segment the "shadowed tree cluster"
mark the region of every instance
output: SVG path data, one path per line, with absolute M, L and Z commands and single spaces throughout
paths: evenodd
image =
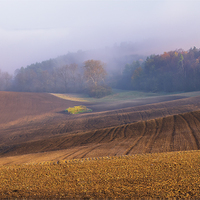
M 16 72 L 14 80 L 14 86 L 13 86 L 15 91 L 36 92 L 63 92 L 61 93 L 70 92 L 78 92 L 81 90 L 81 86 L 83 81 L 82 77 L 79 73 L 77 69 L 77 65 L 75 64 L 71 64 L 69 65 L 62 65 L 64 66 L 54 68 L 46 70 L 39 69 L 31 67 L 23 68 L 23 67 Z
M 12 76 L 7 72 L 2 72 L 0 69 L 0 91 L 2 91 L 11 90 L 12 88 Z
M 152 55 L 146 59 L 145 63 L 134 62 L 130 65 L 126 65 L 123 72 L 121 81 L 124 88 L 137 90 L 141 90 L 155 92 L 168 92 L 187 91 L 191 91 L 200 90 L 200 50 L 195 47 L 187 51 L 181 49 L 175 51 L 165 52 L 161 55 Z
M 12 88 L 14 91 L 33 92 L 44 92 L 67 93 L 72 93 L 76 92 L 83 93 L 83 92 L 87 93 L 91 96 L 98 97 L 103 97 L 111 92 L 111 88 L 106 86 L 105 79 L 107 74 L 104 68 L 105 64 L 98 60 L 88 60 L 84 62 L 84 66 L 79 66 L 76 64 L 66 64 L 56 68 L 53 59 L 45 62 L 33 64 L 25 68 L 21 68 L 15 71 L 15 76 L 13 82 Z
M 27 68 L 22 67 L 16 70 L 13 78 L 6 72 L 0 72 L 0 90 L 6 90 L 30 92 L 44 92 L 67 93 L 87 93 L 91 96 L 98 97 L 102 97 L 111 93 L 111 88 L 107 86 L 109 85 L 115 88 L 130 90 L 140 90 L 150 92 L 168 92 L 191 91 L 200 90 L 200 50 L 195 47 L 185 51 L 181 49 L 174 51 L 165 52 L 160 55 L 152 55 L 147 57 L 145 61 L 142 60 L 134 61 L 130 64 L 126 64 L 123 71 L 118 68 L 119 63 L 114 71 L 108 70 L 109 74 L 108 75 L 105 69 L 105 64 L 99 60 L 93 60 L 89 59 L 84 62 L 82 61 L 85 55 L 83 52 L 78 52 L 74 54 L 69 53 L 65 56 L 58 57 L 57 59 L 52 59 L 38 63 L 32 64 L 26 67 Z M 108 69 L 114 69 L 114 65 L 108 65 Z M 120 66 L 124 66 L 122 62 Z

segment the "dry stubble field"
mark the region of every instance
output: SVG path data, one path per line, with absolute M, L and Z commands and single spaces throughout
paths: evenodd
M 0 108 L 1 112 L 0 119 L 0 159 L 2 183 L 2 197 L 35 197 L 43 197 L 42 194 L 52 198 L 64 196 L 68 197 L 87 198 L 93 197 L 97 198 L 112 197 L 124 198 L 135 197 L 174 197 L 187 197 L 200 196 L 198 192 L 200 183 L 197 175 L 200 169 L 196 167 L 199 162 L 199 151 L 190 151 L 183 153 L 159 154 L 162 152 L 168 152 L 194 150 L 200 149 L 200 97 L 194 94 L 172 95 L 135 99 L 112 101 L 99 102 L 73 101 L 59 98 L 50 94 L 0 92 Z M 103 173 L 101 169 L 93 171 L 95 180 L 100 189 L 93 187 L 91 181 L 87 182 L 78 182 L 80 176 L 76 172 L 68 171 L 70 178 L 66 180 L 64 175 L 60 177 L 58 172 L 71 166 L 71 170 L 77 168 L 79 172 L 79 167 L 84 171 L 85 175 L 89 177 L 87 170 L 89 164 L 91 171 L 94 167 L 95 162 L 105 166 L 106 170 L 114 171 L 108 182 L 107 191 L 105 186 L 107 174 Z M 28 163 L 51 162 L 61 160 L 82 159 L 94 157 L 116 156 L 127 155 L 134 155 L 139 154 L 133 158 L 127 156 L 125 165 L 120 162 L 125 158 L 106 159 L 95 161 L 78 161 L 78 163 L 69 163 L 54 165 L 49 164 L 39 165 L 22 165 Z M 133 175 L 135 171 L 126 171 L 123 167 L 119 169 L 116 166 L 128 166 L 133 169 L 140 161 L 140 166 L 149 166 L 145 163 L 146 155 L 151 165 L 154 156 L 158 156 L 159 163 L 154 164 L 149 168 L 153 172 L 145 178 L 144 175 L 145 170 L 137 168 L 136 175 L 144 179 L 138 179 Z M 70 115 L 63 112 L 68 106 L 85 105 L 93 110 L 94 112 L 77 115 Z M 181 178 L 181 182 L 174 181 L 178 175 L 178 168 L 182 174 L 186 169 L 187 173 Z M 50 181 L 49 189 L 43 190 L 44 187 L 43 182 L 37 182 L 37 176 L 39 180 Z M 118 181 L 114 179 L 121 173 L 131 177 L 123 179 L 123 175 Z M 172 160 L 179 157 L 176 156 L 181 154 L 179 164 L 174 165 Z M 52 181 L 45 175 L 45 171 L 52 172 Z M 174 177 L 171 186 L 167 178 L 172 173 Z M 85 193 L 80 183 L 86 184 L 89 189 Z M 192 180 L 196 181 L 194 190 L 191 190 Z M 15 188 L 17 181 L 22 181 L 18 189 Z M 27 186 L 30 182 L 30 176 L 32 176 L 33 184 Z M 141 153 L 143 157 L 138 161 L 134 158 L 139 158 Z M 190 156 L 194 162 L 186 161 Z M 161 175 L 158 174 L 156 164 L 159 168 L 158 172 L 162 171 Z M 5 175 L 6 170 L 12 170 L 8 171 L 10 175 Z M 125 185 L 124 188 L 119 188 L 120 184 Z M 15 175 L 10 176 L 15 170 L 17 170 Z M 154 182 L 159 177 L 162 181 Z M 144 153 L 159 153 L 157 154 L 150 154 L 144 155 Z M 73 178 L 77 178 L 76 182 Z M 58 185 L 56 187 L 53 182 Z M 22 180 L 24 176 L 24 183 Z

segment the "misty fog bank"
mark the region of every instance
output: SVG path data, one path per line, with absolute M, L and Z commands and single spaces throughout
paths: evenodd
M 102 50 L 81 51 L 81 50 L 75 53 L 71 53 L 41 62 L 32 64 L 24 68 L 17 69 L 13 77 L 6 72 L 1 72 L 0 75 L 1 90 L 28 92 L 43 92 L 66 93 L 86 93 L 92 96 L 101 97 L 111 93 L 111 88 L 130 90 L 136 90 L 148 92 L 187 92 L 200 90 L 200 49 L 194 47 L 187 50 L 179 49 L 162 53 L 163 54 L 152 54 L 147 57 L 143 55 L 133 54 L 138 50 L 136 45 L 132 43 L 122 43 L 112 47 L 108 47 Z

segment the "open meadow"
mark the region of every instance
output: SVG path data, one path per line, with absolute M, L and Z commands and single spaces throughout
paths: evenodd
M 101 99 L 92 99 L 81 95 L 37 93 L 0 92 L 0 147 L 1 187 L 0 192 L 1 198 L 21 197 L 34 198 L 62 198 L 123 198 L 160 197 L 164 198 L 173 197 L 200 197 L 200 180 L 199 175 L 200 157 L 199 153 L 200 147 L 200 92 L 173 94 L 163 94 L 147 93 L 115 91 L 112 95 Z M 70 114 L 65 111 L 68 107 L 85 106 L 92 112 L 77 114 Z

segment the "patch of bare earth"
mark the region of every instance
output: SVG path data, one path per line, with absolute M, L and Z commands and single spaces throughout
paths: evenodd
M 166 199 L 170 198 L 183 199 L 200 199 L 200 151 L 178 151 L 180 152 L 145 154 L 139 154 L 130 156 L 108 157 L 99 157 L 87 159 L 61 160 L 57 162 L 43 162 L 39 164 L 17 165 L 4 166 L 0 167 L 0 199 L 18 198 L 39 199 L 88 199 L 92 198 L 97 199 L 135 199 L 139 198 L 150 199 Z
M 104 156 L 125 155 L 140 153 L 163 152 L 186 150 L 195 150 L 199 149 L 200 135 L 199 136 L 200 124 L 200 97 L 195 97 L 178 99 L 172 96 L 160 97 L 157 98 L 153 97 L 145 99 L 122 102 L 91 104 L 85 103 L 89 108 L 93 109 L 93 113 L 88 113 L 77 115 L 70 115 L 63 112 L 67 107 L 85 104 L 82 102 L 74 102 L 58 98 L 50 94 L 30 93 L 0 92 L 0 107 L 2 111 L 0 119 L 5 120 L 0 126 L 0 164 L 19 163 L 23 163 L 46 160 L 44 161 L 63 159 L 82 158 Z

